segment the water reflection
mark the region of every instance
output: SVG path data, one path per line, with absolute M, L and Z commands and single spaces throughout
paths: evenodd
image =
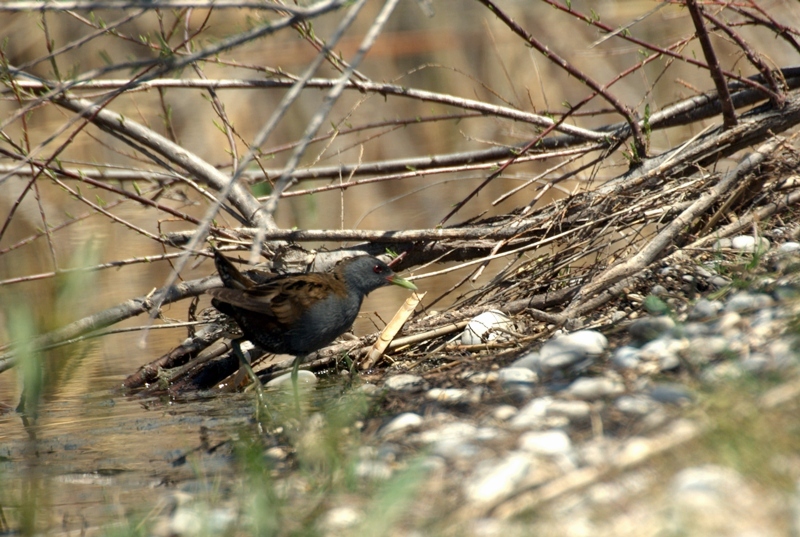
M 243 432 L 247 435 L 260 435 L 254 420 L 255 396 L 250 393 L 205 393 L 181 402 L 153 398 L 145 399 L 114 393 L 121 379 L 115 378 L 95 383 L 97 391 L 81 396 L 63 396 L 42 403 L 36 424 L 27 429 L 20 414 L 9 410 L 0 415 L 0 505 L 8 525 L 4 530 L 19 528 L 21 512 L 33 493 L 38 514 L 36 521 L 37 530 L 84 531 L 87 526 L 98 527 L 129 517 L 132 512 L 155 509 L 175 490 L 194 490 L 206 483 L 236 478 L 232 442 Z M 324 398 L 341 392 L 341 380 L 314 392 L 313 406 L 321 405 Z M 268 396 L 280 413 L 283 396 L 269 391 Z

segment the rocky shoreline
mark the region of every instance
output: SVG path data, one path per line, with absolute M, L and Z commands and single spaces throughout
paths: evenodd
M 786 242 L 759 262 L 775 270 L 751 279 L 746 287 L 736 291 L 735 279 L 700 265 L 663 267 L 643 304 L 649 314 L 609 313 L 615 324 L 610 336 L 590 327 L 554 335 L 504 367 L 481 360 L 482 370 L 461 370 L 456 381 L 435 384 L 423 374 L 403 372 L 401 362 L 379 383 L 362 383 L 353 393 L 370 399 L 401 398 L 408 403 L 403 411 L 382 419 L 378 428 L 356 423 L 363 429 L 352 472 L 358 481 L 381 484 L 414 468 L 420 485 L 390 535 L 568 535 L 785 535 L 788 530 L 800 534 L 800 492 L 785 483 L 800 483 L 800 459 L 785 447 L 797 439 L 794 423 L 786 423 L 789 437 L 778 440 L 780 447 L 756 445 L 787 480 L 781 487 L 765 485 L 765 479 L 725 455 L 739 441 L 723 438 L 713 448 L 703 447 L 721 429 L 708 412 L 720 397 L 731 398 L 731 410 L 740 398 L 755 415 L 791 411 L 800 392 L 795 327 L 799 304 L 793 266 L 798 260 L 799 243 Z M 369 499 L 345 495 L 340 504 L 329 502 L 316 522 L 323 535 L 357 535 L 372 523 Z M 175 522 L 198 507 L 191 501 L 162 518 L 159 534 L 183 534 Z M 677 295 L 667 285 L 697 286 L 700 279 L 707 290 L 702 298 L 673 300 Z M 281 490 L 305 490 L 305 478 L 289 471 L 277 474 Z M 267 456 L 283 462 L 291 458 L 292 446 L 273 447 Z M 311 415 L 300 437 L 319 427 L 324 417 Z M 231 505 L 218 513 L 221 520 L 235 521 L 238 507 Z M 752 252 L 754 242 L 736 238 L 743 253 Z M 492 337 L 505 338 L 510 330 L 505 323 Z M 732 435 L 751 436 L 753 431 L 734 429 Z M 288 494 L 288 501 L 300 501 L 301 495 Z

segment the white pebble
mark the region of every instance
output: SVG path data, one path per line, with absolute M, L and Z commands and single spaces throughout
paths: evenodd
M 752 252 L 756 251 L 760 252 L 764 252 L 768 250 L 770 246 L 769 240 L 763 237 L 759 237 L 757 243 L 757 238 L 751 235 L 741 235 L 731 239 L 731 247 L 734 249 L 746 252 Z
M 272 379 L 266 383 L 266 387 L 270 388 L 291 386 L 291 373 L 286 373 Z M 298 370 L 298 384 L 310 386 L 316 384 L 318 381 L 317 377 L 312 372 L 305 370 Z
M 589 417 L 591 410 L 590 404 L 584 401 L 578 400 L 569 401 L 567 400 L 554 400 L 551 405 L 547 408 L 546 413 L 547 416 L 563 416 L 568 418 L 571 420 L 582 420 Z
M 621 382 L 605 377 L 594 377 L 592 378 L 580 378 L 574 381 L 567 389 L 567 393 L 579 399 L 586 400 L 591 400 L 598 399 L 603 397 L 617 395 L 624 392 L 624 386 Z
M 510 318 L 499 311 L 495 310 L 490 310 L 475 317 L 470 321 L 461 335 L 461 342 L 465 345 L 476 345 L 494 340 L 505 331 L 511 331 L 513 326 Z
M 387 389 L 399 391 L 412 391 L 424 383 L 423 378 L 418 376 L 409 374 L 400 374 L 389 377 L 384 383 L 384 385 Z
M 641 361 L 639 357 L 639 349 L 631 346 L 622 346 L 615 350 L 611 358 L 612 365 L 619 369 L 634 369 L 639 366 Z
M 515 384 L 534 384 L 538 381 L 538 377 L 535 372 L 527 368 L 509 367 L 500 370 L 498 379 L 503 387 L 508 387 Z
M 572 449 L 571 441 L 568 435 L 562 430 L 551 430 L 549 431 L 529 431 L 520 436 L 519 442 L 521 450 L 538 455 L 550 456 L 559 455 L 567 455 Z
M 496 420 L 502 421 L 506 421 L 511 418 L 518 413 L 518 409 L 511 405 L 501 405 L 493 410 L 492 415 Z
M 341 506 L 329 510 L 321 519 L 321 527 L 329 531 L 341 530 L 353 527 L 364 519 L 364 513 L 350 506 Z
M 583 330 L 554 338 L 545 343 L 540 350 L 542 370 L 551 371 L 564 368 L 589 359 L 593 359 L 602 354 L 608 346 L 608 342 L 605 336 L 598 332 L 590 330 Z
M 449 389 L 433 388 L 426 393 L 426 398 L 430 400 L 446 403 L 459 403 L 467 401 L 470 397 L 470 392 L 465 389 L 447 388 Z
M 473 475 L 465 484 L 465 495 L 470 501 L 480 503 L 489 503 L 497 500 L 511 493 L 517 484 L 525 478 L 532 462 L 529 455 L 512 452 L 502 459 L 485 460 L 479 463 Z
M 417 427 L 423 423 L 423 418 L 418 414 L 409 412 L 401 414 L 396 417 L 388 423 L 381 429 L 380 434 L 382 436 L 386 436 L 399 431 L 403 431 L 407 429 Z

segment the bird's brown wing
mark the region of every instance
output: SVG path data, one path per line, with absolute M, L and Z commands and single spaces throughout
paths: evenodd
M 279 275 L 261 270 L 253 269 L 241 271 L 226 257 L 221 254 L 218 250 L 214 249 L 214 258 L 215 266 L 225 287 L 232 289 L 249 289 L 275 278 Z
M 296 274 L 277 278 L 268 282 L 246 289 L 213 288 L 206 292 L 221 301 L 243 309 L 273 316 L 277 322 L 286 326 L 291 326 L 310 308 L 317 302 L 327 297 L 332 293 L 345 296 L 347 291 L 342 281 L 327 274 Z
M 221 254 L 218 250 L 214 249 L 214 258 L 215 266 L 222 281 L 224 286 L 230 289 L 247 289 L 251 288 L 255 285 L 252 280 L 244 276 L 232 262 L 226 257 Z

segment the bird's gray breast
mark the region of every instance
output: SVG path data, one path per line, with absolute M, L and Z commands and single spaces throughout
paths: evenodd
M 359 296 L 350 295 L 345 298 L 334 294 L 316 304 L 301 317 L 297 330 L 290 330 L 287 334 L 293 348 L 305 353 L 309 353 L 329 344 L 351 327 L 358 314 L 362 301 Z

